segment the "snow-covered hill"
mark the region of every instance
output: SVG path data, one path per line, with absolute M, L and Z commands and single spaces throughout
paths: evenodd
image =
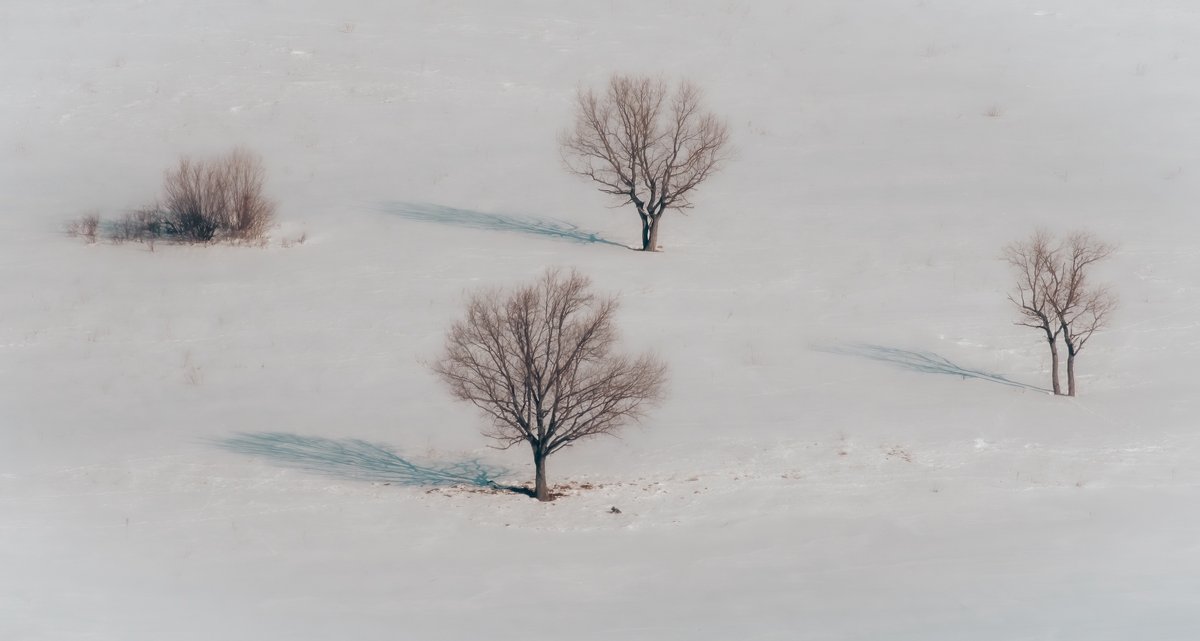
M 0 631 L 0 639 L 490 639 L 1185 640 L 1200 636 L 1200 399 L 1200 270 L 1196 112 L 1200 111 L 1200 14 L 1186 2 L 815 0 L 804 2 L 557 2 L 5 1 L 0 6 Z M 575 266 L 621 298 L 626 345 L 657 350 L 672 368 L 669 402 L 621 438 L 583 444 L 550 460 L 551 481 L 573 486 L 555 503 L 421 482 L 470 462 L 511 483 L 532 477 L 527 452 L 489 450 L 473 410 L 454 403 L 425 367 L 471 289 L 524 282 L 549 265 Z M 613 71 L 688 76 L 706 89 L 709 107 L 728 116 L 738 156 L 698 194 L 696 210 L 664 218 L 662 254 L 632 253 L 639 222 L 562 169 L 556 144 L 577 87 L 601 85 Z M 110 217 L 155 198 L 163 170 L 181 154 L 219 153 L 240 144 L 263 153 L 282 222 L 271 248 L 89 245 L 61 234 L 61 224 L 92 209 Z M 1041 225 L 1058 232 L 1086 227 L 1121 249 L 1098 273 L 1123 299 L 1112 326 L 1080 356 L 1082 396 L 1072 400 L 1047 396 L 1047 359 L 1036 333 L 1013 325 L 1000 249 Z M 343 457 L 351 439 L 373 444 L 365 461 Z M 304 233 L 308 242 L 284 249 L 279 241 Z

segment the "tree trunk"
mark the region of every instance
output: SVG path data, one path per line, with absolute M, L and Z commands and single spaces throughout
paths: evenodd
M 1052 361 L 1052 387 L 1054 395 L 1061 395 L 1061 391 L 1059 367 L 1059 355 L 1056 340 L 1050 338 L 1049 343 Z
M 545 465 L 546 456 L 540 453 L 535 452 L 534 457 L 535 467 L 536 471 L 535 476 L 535 498 L 540 501 L 550 501 L 551 498 L 546 478 Z
M 648 241 L 648 247 L 643 247 L 650 251 L 658 251 L 658 242 L 657 240 L 659 229 L 660 214 L 659 216 L 655 216 L 650 219 L 650 227 Z
M 654 223 L 653 219 L 649 216 L 645 214 L 641 214 L 641 219 L 643 224 L 642 231 L 642 251 L 653 251 L 651 246 Z
M 1072 397 L 1076 396 L 1076 382 L 1074 368 L 1074 360 L 1076 355 L 1072 349 L 1068 349 L 1067 369 L 1068 387 L 1068 391 L 1067 395 Z

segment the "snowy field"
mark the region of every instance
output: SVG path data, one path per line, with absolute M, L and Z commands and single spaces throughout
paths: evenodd
M 0 10 L 0 640 L 763 639 L 929 641 L 1190 640 L 1200 638 L 1200 145 L 1200 8 L 1184 0 L 904 0 L 507 2 L 3 0 Z M 479 469 L 512 484 L 533 479 L 527 449 L 490 450 L 473 409 L 454 402 L 427 368 L 469 291 L 530 280 L 548 266 L 576 267 L 621 298 L 625 345 L 656 350 L 672 367 L 668 402 L 619 438 L 584 443 L 550 459 L 550 482 L 572 486 L 553 504 L 430 482 Z M 665 215 L 660 254 L 634 253 L 639 221 L 562 168 L 555 135 L 570 124 L 573 94 L 620 71 L 692 78 L 730 125 L 737 158 L 698 193 L 692 213 Z M 62 234 L 62 224 L 93 209 L 111 218 L 156 197 L 163 171 L 182 154 L 221 153 L 240 144 L 263 154 L 281 223 L 269 248 L 88 244 Z M 1040 225 L 1060 233 L 1085 227 L 1121 248 L 1097 273 L 1122 297 L 1114 323 L 1081 354 L 1079 398 L 1048 396 L 1048 358 L 1036 332 L 1015 326 L 1000 249 Z

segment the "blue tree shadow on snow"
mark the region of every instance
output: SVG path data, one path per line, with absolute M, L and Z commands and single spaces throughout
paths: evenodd
M 507 470 L 485 465 L 477 460 L 470 460 L 420 465 L 398 455 L 386 446 L 357 439 L 331 439 L 276 432 L 241 433 L 214 441 L 216 446 L 229 451 L 263 458 L 284 466 L 351 480 L 380 482 L 408 486 L 441 486 L 462 485 L 525 492 L 524 488 L 516 488 L 499 484 L 496 480 L 508 474 Z
M 957 376 L 967 379 L 977 379 L 1023 389 L 1049 393 L 1050 390 L 1012 380 L 999 374 L 961 366 L 933 352 L 908 350 L 871 344 L 849 344 L 814 348 L 814 350 L 828 353 L 860 357 L 886 363 L 916 372 Z
M 513 232 L 559 239 L 588 244 L 605 244 L 630 249 L 625 245 L 608 239 L 597 233 L 584 230 L 574 224 L 554 219 L 481 212 L 472 210 L 460 209 L 430 203 L 388 202 L 379 205 L 383 212 L 410 220 L 483 230 Z

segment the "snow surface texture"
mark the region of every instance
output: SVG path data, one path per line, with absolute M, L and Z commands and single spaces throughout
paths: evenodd
M 1184 0 L 910 0 L 499 2 L 8 0 L 0 4 L 0 640 L 496 639 L 1179 640 L 1200 638 L 1200 251 L 1199 247 L 1200 12 Z M 454 403 L 425 368 L 469 290 L 527 281 L 549 265 L 578 267 L 624 300 L 620 318 L 629 349 L 655 348 L 672 366 L 671 399 L 639 428 L 563 452 L 550 461 L 551 482 L 575 486 L 552 505 L 486 488 L 532 478 L 528 452 L 489 450 L 473 409 Z M 695 211 L 665 216 L 660 255 L 633 253 L 639 222 L 562 169 L 555 144 L 578 86 L 600 86 L 614 70 L 690 77 L 706 89 L 709 106 L 728 116 L 739 155 L 699 193 Z M 89 245 L 60 233 L 62 223 L 94 209 L 109 217 L 155 198 L 163 170 L 182 153 L 222 152 L 237 144 L 262 152 L 282 224 L 270 248 Z M 1113 283 L 1124 305 L 1080 359 L 1080 398 L 1047 396 L 1047 359 L 1036 333 L 1013 325 L 1000 249 L 1040 224 L 1058 232 L 1084 227 L 1121 248 L 1096 276 Z M 283 249 L 280 240 L 307 232 L 308 243 Z

